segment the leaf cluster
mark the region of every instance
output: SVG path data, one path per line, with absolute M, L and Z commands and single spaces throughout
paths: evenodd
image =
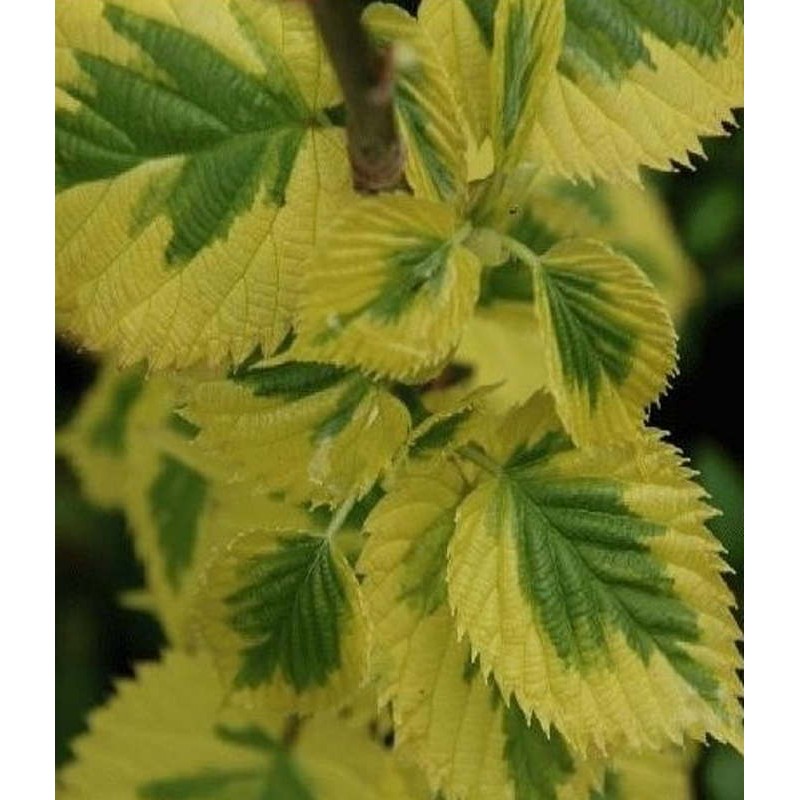
M 124 509 L 148 577 L 145 604 L 162 620 L 172 646 L 163 663 L 146 667 L 99 713 L 62 779 L 64 796 L 166 798 L 551 798 L 583 800 L 686 796 L 694 745 L 709 736 L 741 746 L 740 658 L 720 545 L 707 528 L 714 511 L 681 456 L 645 419 L 676 371 L 676 325 L 698 287 L 656 196 L 636 185 L 639 168 L 681 161 L 741 103 L 741 8 L 730 0 L 689 0 L 679 5 L 566 0 L 424 0 L 416 18 L 381 2 L 367 6 L 362 19 L 371 37 L 394 52 L 396 117 L 405 150 L 407 191 L 359 197 L 350 186 L 340 90 L 307 9 L 296 3 L 176 0 L 65 1 L 57 4 L 57 320 L 61 332 L 106 355 L 107 367 L 59 441 L 94 503 Z

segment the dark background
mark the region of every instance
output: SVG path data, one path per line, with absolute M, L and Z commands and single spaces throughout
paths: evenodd
M 741 605 L 743 578 L 743 137 L 741 127 L 728 138 L 706 141 L 707 161 L 694 158 L 695 169 L 651 176 L 665 198 L 682 241 L 703 275 L 705 291 L 688 315 L 680 332 L 680 373 L 671 390 L 651 416 L 652 425 L 671 431 L 671 440 L 689 454 L 713 500 L 725 514 L 711 524 L 729 551 L 729 560 L 737 573 L 730 579 Z M 135 559 L 123 515 L 99 511 L 86 503 L 66 462 L 56 460 L 56 765 L 70 758 L 69 740 L 86 728 L 86 713 L 109 698 L 114 678 L 131 675 L 134 662 L 156 657 L 164 643 L 163 633 L 152 617 L 123 609 L 118 602 L 120 594 L 143 585 L 142 569 Z M 729 749 L 715 745 L 705 751 L 695 773 L 698 798 L 705 800 L 737 800 L 743 797 L 743 760 Z M 56 341 L 56 427 L 70 418 L 96 371 L 95 363 Z M 417 2 L 398 3 L 414 11 Z

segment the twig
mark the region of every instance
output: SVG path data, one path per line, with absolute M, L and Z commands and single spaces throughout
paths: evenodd
M 353 176 L 353 186 L 358 192 L 373 193 L 394 189 L 403 185 L 404 155 L 394 116 L 394 71 L 391 51 L 375 48 L 360 21 L 360 3 L 356 0 L 306 0 L 314 18 L 340 83 L 345 101 L 348 150 Z

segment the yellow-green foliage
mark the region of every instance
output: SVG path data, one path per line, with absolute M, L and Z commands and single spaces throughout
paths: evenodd
M 680 453 L 645 421 L 676 370 L 676 329 L 699 286 L 655 193 L 639 186 L 639 169 L 681 162 L 742 103 L 742 19 L 735 0 L 621 4 L 602 0 L 423 0 L 417 18 L 379 2 L 366 7 L 364 25 L 377 44 L 393 48 L 395 108 L 406 159 L 406 181 L 398 191 L 360 198 L 351 188 L 340 90 L 309 13 L 302 3 L 258 0 L 57 0 L 57 319 L 60 333 L 105 357 L 103 372 L 57 445 L 73 462 L 89 500 L 125 511 L 146 574 L 148 602 L 163 623 L 172 647 L 161 664 L 144 666 L 92 720 L 59 784 L 64 797 L 172 799 L 447 798 L 453 800 L 643 800 L 686 797 L 695 744 L 711 736 L 741 748 L 740 659 L 721 547 L 706 527 L 713 512 Z

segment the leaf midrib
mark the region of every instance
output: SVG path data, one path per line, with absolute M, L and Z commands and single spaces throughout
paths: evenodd
M 524 500 L 535 513 L 542 526 L 544 534 L 547 538 L 548 548 L 563 546 L 570 554 L 574 561 L 588 578 L 588 585 L 594 587 L 593 591 L 600 595 L 628 620 L 630 625 L 645 638 L 650 645 L 650 649 L 655 649 L 672 665 L 672 657 L 661 645 L 659 636 L 642 625 L 632 614 L 625 603 L 616 594 L 613 586 L 605 581 L 582 556 L 576 544 L 546 515 L 545 507 L 531 495 L 522 476 L 506 473 L 503 477 L 511 483 L 515 495 L 524 497 Z M 575 631 L 570 618 L 570 629 L 573 633 L 576 653 L 580 654 L 581 648 L 574 636 Z M 559 594 L 564 597 L 564 588 L 557 572 Z M 602 619 L 598 623 L 603 625 L 603 640 L 607 646 L 605 625 Z M 643 655 L 645 665 L 649 659 L 649 653 Z M 620 630 L 621 635 L 625 636 L 624 630 Z

